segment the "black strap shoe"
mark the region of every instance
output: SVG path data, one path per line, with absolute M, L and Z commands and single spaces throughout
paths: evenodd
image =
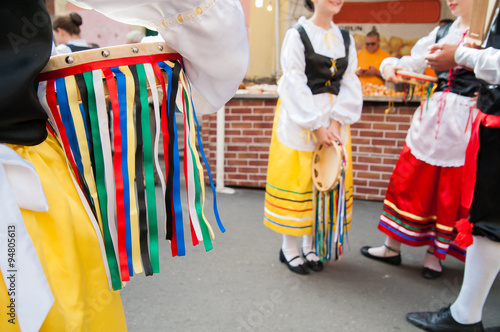
M 313 251 L 311 251 L 306 254 L 305 255 L 303 251 L 302 253 L 305 259 L 307 267 L 313 271 L 315 272 L 319 272 L 323 270 L 323 263 L 320 261 L 315 261 L 309 260 L 308 261 L 307 256 L 311 254 L 317 254 Z
M 282 263 L 285 263 L 292 272 L 302 275 L 306 275 L 309 274 L 309 271 L 305 263 L 297 266 L 291 266 L 290 263 L 291 262 L 296 259 L 301 257 L 299 256 L 297 256 L 293 258 L 289 261 L 287 261 L 284 255 L 282 250 L 280 250 L 280 256 L 279 258 Z
M 372 248 L 373 247 L 367 246 L 362 247 L 360 251 L 361 251 L 362 255 L 363 255 L 369 258 L 393 265 L 400 265 L 402 261 L 400 253 L 401 252 L 384 245 L 388 250 L 398 253 L 398 255 L 394 256 L 390 256 L 384 257 L 386 256 L 381 256 L 381 257 L 370 254 L 368 250 Z
M 407 320 L 412 324 L 426 331 L 433 332 L 484 332 L 482 321 L 474 324 L 461 324 L 455 321 L 451 314 L 450 305 L 446 307 L 442 308 L 435 312 L 413 312 L 406 315 Z
M 443 270 L 440 271 L 434 270 L 430 268 L 424 266 L 422 270 L 422 276 L 426 279 L 435 279 L 441 276 L 442 275 L 442 271 Z M 434 254 L 432 251 L 428 250 L 427 249 L 427 254 L 434 255 Z M 441 269 L 444 269 L 443 268 L 441 261 L 440 259 L 439 262 Z

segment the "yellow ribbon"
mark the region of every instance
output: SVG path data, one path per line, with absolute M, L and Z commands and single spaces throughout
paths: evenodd
M 307 143 L 308 143 L 312 140 L 311 139 L 315 142 L 317 142 L 317 140 L 316 136 L 311 130 L 307 129 L 305 130 L 303 130 L 300 135 L 302 137 L 300 138 L 305 138 Z
M 99 203 L 97 195 L 97 190 L 91 166 L 91 162 L 86 132 L 84 123 L 80 109 L 77 87 L 75 76 L 65 76 L 65 82 L 69 106 L 73 120 L 77 137 L 84 170 L 84 177 L 95 206 L 98 221 L 101 232 L 103 232 L 102 225 L 102 221 Z

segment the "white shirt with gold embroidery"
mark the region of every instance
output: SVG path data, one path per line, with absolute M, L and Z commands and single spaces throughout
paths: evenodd
M 332 119 L 339 121 L 343 126 L 346 134 L 345 124 L 352 124 L 359 120 L 361 113 L 363 101 L 361 85 L 355 71 L 357 67 L 357 56 L 354 39 L 350 36 L 351 41 L 349 50 L 348 65 L 340 84 L 339 94 L 335 96 L 329 93 L 324 93 L 313 95 L 307 84 L 307 78 L 305 72 L 305 61 L 304 46 L 299 33 L 294 27 L 287 31 L 284 40 L 281 55 L 281 63 L 283 75 L 278 85 L 278 92 L 281 102 L 281 106 L 277 132 L 279 140 L 285 145 L 291 148 L 302 151 L 313 151 L 317 143 L 308 139 L 307 131 L 312 131 L 322 126 L 328 127 Z M 345 57 L 345 48 L 342 35 L 339 27 L 332 23 L 328 31 L 318 26 L 302 16 L 298 21 L 304 28 L 316 53 L 335 59 Z
M 214 112 L 221 108 L 226 102 L 234 96 L 247 71 L 249 56 L 249 51 L 244 14 L 239 0 L 103 0 L 69 0 L 82 8 L 92 8 L 117 21 L 133 25 L 141 25 L 153 30 L 157 30 L 163 39 L 173 48 L 183 56 L 186 73 L 195 89 L 193 93 L 194 103 L 198 114 L 204 114 Z

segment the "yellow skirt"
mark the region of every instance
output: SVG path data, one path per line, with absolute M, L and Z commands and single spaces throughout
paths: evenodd
M 97 236 L 71 179 L 64 153 L 54 137 L 50 135 L 44 142 L 36 146 L 26 146 L 8 145 L 22 157 L 33 164 L 40 178 L 49 206 L 49 211 L 45 213 L 21 210 L 26 227 L 35 247 L 55 300 L 53 305 L 41 328 L 41 332 L 105 331 L 122 332 L 127 330 L 121 299 L 118 292 L 109 290 L 104 264 Z M 10 301 L 4 283 L 0 280 L 0 307 L 5 308 Z M 13 325 L 4 317 L 0 322 L 0 331 L 19 331 L 19 324 Z
M 279 100 L 274 119 L 273 130 L 269 155 L 265 200 L 264 224 L 271 229 L 282 234 L 297 236 L 312 234 L 313 228 L 313 207 L 312 152 L 299 151 L 288 147 L 282 144 L 277 137 L 277 125 L 279 117 L 280 105 Z M 345 173 L 346 207 L 346 219 L 345 230 L 349 229 L 352 217 L 353 186 L 350 129 L 347 125 L 347 133 L 348 139 L 345 147 L 348 157 L 348 168 Z

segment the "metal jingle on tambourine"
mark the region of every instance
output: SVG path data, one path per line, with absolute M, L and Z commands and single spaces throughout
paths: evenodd
M 333 144 L 329 147 L 324 146 L 323 144 L 319 144 L 313 152 L 312 165 L 312 178 L 315 188 L 320 191 L 332 191 L 338 183 L 341 173 L 341 168 L 343 157 L 342 151 L 338 142 L 332 142 Z

